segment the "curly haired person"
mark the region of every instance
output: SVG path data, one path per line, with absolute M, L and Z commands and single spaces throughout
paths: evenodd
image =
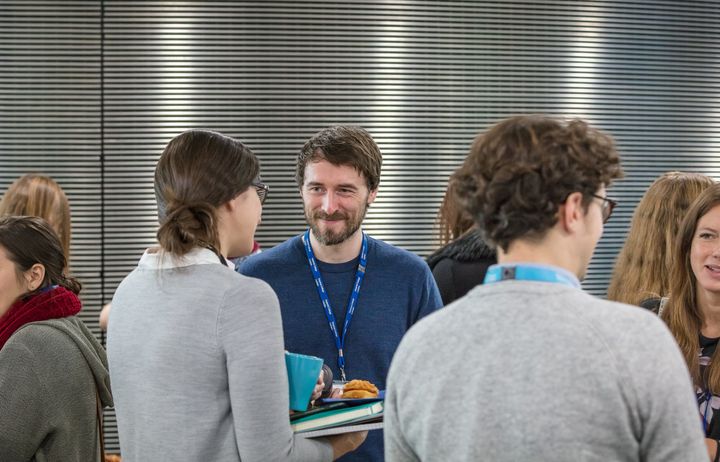
M 491 460 L 496 461 L 708 461 L 708 457 L 690 381 L 681 353 L 662 321 L 645 310 L 592 297 L 579 286 L 614 204 L 605 191 L 612 181 L 623 174 L 613 139 L 578 119 L 566 122 L 542 116 L 517 116 L 498 123 L 476 139 L 465 162 L 452 178 L 459 200 L 474 218 L 487 240 L 498 248 L 498 265 L 490 266 L 484 282 L 448 308 L 428 316 L 412 328 L 401 342 L 390 368 L 386 398 L 385 437 L 387 461 Z

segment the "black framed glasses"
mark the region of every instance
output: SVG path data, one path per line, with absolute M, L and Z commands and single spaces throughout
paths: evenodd
M 257 181 L 250 184 L 257 189 L 256 190 L 256 191 L 259 197 L 262 206 L 265 202 L 269 191 L 269 187 L 267 184 Z
M 619 203 L 615 200 L 594 194 L 590 196 L 602 200 L 602 215 L 603 223 L 607 223 L 611 216 L 614 209 Z

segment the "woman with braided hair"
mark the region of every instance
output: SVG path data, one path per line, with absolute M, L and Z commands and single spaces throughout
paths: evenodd
M 295 437 L 289 424 L 289 401 L 280 310 L 276 295 L 265 282 L 236 273 L 227 258 L 247 255 L 252 251 L 254 234 L 259 223 L 268 188 L 259 181 L 259 162 L 253 153 L 239 141 L 215 132 L 194 129 L 172 138 L 162 154 L 155 169 L 155 189 L 159 213 L 158 248 L 147 249 L 136 268 L 119 286 L 114 296 L 108 326 L 108 347 L 122 457 L 136 462 L 163 460 L 231 461 L 328 461 L 356 448 L 364 439 L 364 434 L 351 434 L 311 440 Z

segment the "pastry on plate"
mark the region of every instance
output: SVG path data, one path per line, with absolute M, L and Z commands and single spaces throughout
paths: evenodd
M 379 392 L 376 386 L 369 381 L 361 380 L 353 380 L 346 383 L 343 388 L 342 399 L 358 399 L 377 398 Z

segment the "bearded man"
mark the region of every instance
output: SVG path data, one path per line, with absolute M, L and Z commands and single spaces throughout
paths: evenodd
M 370 380 L 382 391 L 393 354 L 405 332 L 421 318 L 442 306 L 441 297 L 428 266 L 419 256 L 368 236 L 361 227 L 368 208 L 377 196 L 383 155 L 367 130 L 352 126 L 333 126 L 319 132 L 306 143 L 297 159 L 296 176 L 309 229 L 302 234 L 246 260 L 238 271 L 268 282 L 280 300 L 286 350 L 320 357 L 333 368 L 334 377 L 344 380 L 359 379 Z M 357 450 L 339 460 L 345 461 L 383 461 L 382 430 L 370 431 L 366 442 Z

